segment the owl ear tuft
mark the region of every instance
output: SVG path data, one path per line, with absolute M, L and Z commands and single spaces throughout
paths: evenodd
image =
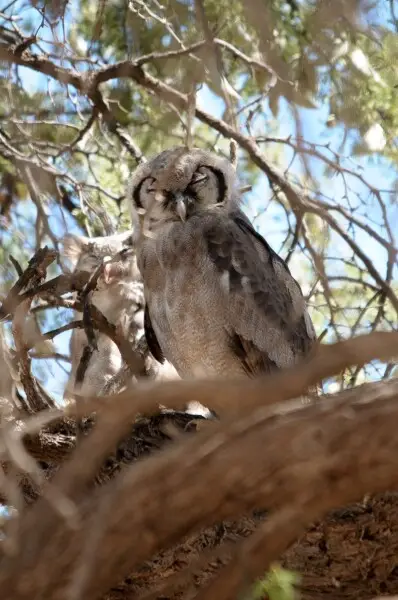
M 229 144 L 230 154 L 230 161 L 232 166 L 235 171 L 237 170 L 238 162 L 238 158 L 237 154 L 238 150 L 238 146 L 235 140 L 230 140 L 230 146 Z

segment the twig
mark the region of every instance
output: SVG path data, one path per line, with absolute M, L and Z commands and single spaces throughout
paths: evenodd
M 25 299 L 33 297 L 35 288 L 40 284 L 41 280 L 45 277 L 47 268 L 57 257 L 57 253 L 46 246 L 36 253 L 30 260 L 27 268 L 19 277 L 17 281 L 12 287 L 0 308 L 0 317 L 3 321 L 12 314 L 18 304 Z M 22 293 L 27 293 L 31 295 L 24 298 Z
M 23 273 L 23 270 L 21 266 L 15 258 L 11 255 L 9 255 L 9 259 L 12 264 L 14 267 L 17 273 L 18 277 L 21 277 Z
M 205 8 L 202 0 L 195 0 L 195 6 L 199 21 L 203 30 L 209 52 L 209 71 L 214 81 L 219 83 L 222 95 L 224 99 L 227 111 L 227 119 L 237 130 L 237 122 L 232 103 L 232 97 L 236 100 L 239 96 L 228 81 L 225 74 L 222 57 L 219 46 L 214 41 L 214 36 L 208 21 Z
M 196 85 L 193 81 L 191 91 L 188 95 L 187 121 L 186 128 L 186 145 L 188 149 L 192 149 L 193 145 L 194 133 L 193 129 L 194 125 L 195 112 L 196 102 Z
M 12 329 L 16 350 L 16 356 L 18 363 L 18 370 L 20 377 L 27 399 L 27 405 L 26 409 L 31 412 L 37 412 L 48 407 L 48 403 L 38 388 L 36 380 L 32 377 L 30 369 L 30 358 L 28 354 L 28 348 L 25 343 L 24 338 L 24 328 L 25 320 L 33 298 L 28 298 L 17 306 L 13 316 Z M 29 262 L 29 265 L 25 272 L 21 274 L 17 282 L 12 288 L 3 305 L 12 307 L 13 302 L 17 293 L 24 289 L 33 289 L 40 284 L 42 280 L 46 275 L 47 268 L 57 256 L 56 252 L 45 247 L 37 252 Z
M 19 288 L 15 290 L 15 293 L 11 290 L 0 308 L 1 320 L 8 320 L 21 302 L 30 299 L 44 297 L 53 295 L 58 297 L 69 292 L 81 292 L 86 284 L 90 276 L 88 272 L 81 271 L 71 274 L 66 274 L 58 276 L 31 290 L 23 292 L 18 295 Z M 64 306 L 66 301 L 59 298 L 56 300 L 50 300 L 56 305 Z M 75 304 L 67 307 L 73 308 L 77 305 Z

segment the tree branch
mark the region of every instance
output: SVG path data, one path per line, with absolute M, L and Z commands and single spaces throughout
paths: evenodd
M 99 490 L 90 498 L 82 497 L 80 501 L 81 528 L 72 534 L 63 522 L 48 511 L 45 501 L 41 500 L 23 516 L 20 524 L 23 539 L 30 541 L 15 558 L 3 557 L 0 562 L 0 583 L 3 593 L 19 600 L 46 595 L 56 600 L 63 598 L 65 587 L 84 541 L 90 533 L 88 515 L 96 513 L 106 496 L 117 510 L 106 512 L 102 539 L 96 550 L 96 570 L 86 583 L 85 598 L 95 598 L 160 549 L 175 543 L 188 533 L 220 520 L 238 517 L 244 512 L 260 507 L 278 508 L 281 521 L 294 513 L 300 517 L 296 520 L 291 519 L 288 537 L 283 526 L 281 541 L 271 547 L 267 560 L 276 560 L 283 548 L 311 522 L 333 507 L 358 500 L 366 493 L 377 493 L 398 485 L 397 455 L 398 440 L 395 434 L 395 423 L 398 416 L 398 386 L 395 380 L 329 398 L 327 406 L 320 403 L 302 408 L 296 412 L 277 416 L 260 408 L 245 418 L 237 418 L 217 431 L 206 430 L 125 471 L 112 485 Z M 169 500 L 167 519 L 163 519 L 165 497 Z M 48 561 L 55 556 L 51 569 L 47 569 Z M 253 548 L 259 543 L 253 538 Z
M 84 465 L 81 465 L 80 454 L 72 459 L 59 479 L 59 485 L 65 486 L 65 493 L 70 493 L 73 488 L 78 495 L 98 469 L 101 463 L 122 436 L 127 434 L 130 423 L 138 413 L 151 414 L 158 411 L 159 405 L 180 409 L 192 398 L 213 410 L 224 419 L 223 426 L 232 418 L 238 416 L 242 418 L 258 406 L 269 407 L 275 403 L 274 411 L 287 410 L 276 404 L 306 394 L 309 389 L 323 379 L 335 375 L 351 365 L 364 364 L 377 358 L 381 360 L 387 359 L 396 354 L 398 347 L 398 333 L 379 332 L 330 345 L 320 345 L 312 358 L 294 367 L 272 375 L 249 379 L 177 381 L 164 381 L 157 383 L 138 382 L 134 387 L 115 396 L 87 399 L 81 397 L 75 405 L 68 407 L 68 414 L 80 417 L 95 411 L 97 415 L 98 421 L 96 429 L 90 437 L 82 443 L 80 451 L 85 457 Z M 297 399 L 292 406 L 297 409 Z M 216 429 L 221 424 L 213 424 Z

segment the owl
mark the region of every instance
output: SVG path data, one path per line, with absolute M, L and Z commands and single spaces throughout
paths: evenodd
M 143 334 L 144 297 L 141 277 L 138 269 L 135 255 L 130 252 L 126 252 L 107 264 L 98 282 L 92 297 L 92 302 L 112 324 L 123 328 L 128 336 L 137 339 Z M 63 397 L 68 398 L 69 394 L 76 392 L 83 395 L 99 395 L 106 383 L 121 369 L 123 362 L 118 348 L 112 340 L 104 334 L 97 332 L 97 350 L 92 355 L 82 382 L 76 382 L 77 371 L 83 351 L 87 344 L 87 339 L 84 329 L 74 329 L 71 336 L 70 349 L 72 367 Z M 111 236 L 91 238 L 69 234 L 63 238 L 63 254 L 68 258 L 75 271 L 88 271 L 91 275 L 106 257 L 112 257 L 124 249 L 132 249 L 131 232 Z M 78 313 L 77 318 L 81 319 L 82 315 Z
M 133 249 L 131 232 L 109 236 L 92 238 L 69 234 L 63 238 L 63 252 L 75 271 L 86 271 L 92 274 L 105 258 L 115 256 L 114 260 L 106 264 L 103 274 L 99 279 L 91 301 L 112 324 L 122 328 L 123 334 L 145 358 L 145 365 L 148 377 L 152 379 L 161 380 L 178 378 L 176 371 L 166 360 L 162 365 L 147 354 L 147 346 L 144 336 L 144 300 L 143 285 Z M 117 345 L 106 335 L 99 332 L 96 333 L 98 350 L 94 351 L 90 359 L 82 382 L 76 382 L 77 372 L 84 349 L 88 343 L 84 329 L 74 329 L 70 341 L 71 370 L 65 389 L 64 398 L 68 399 L 75 392 L 81 395 L 102 395 L 119 391 L 126 383 L 130 383 L 134 380 L 126 369 Z M 82 314 L 76 314 L 77 318 L 82 318 Z M 122 250 L 129 250 L 124 255 Z
M 158 361 L 169 360 L 181 378 L 221 376 L 255 376 L 292 366 L 314 347 L 315 332 L 300 288 L 286 264 L 254 228 L 241 209 L 235 169 L 228 160 L 203 150 L 177 147 L 161 153 L 135 170 L 128 185 L 127 196 L 136 233 L 138 266 L 143 279 L 145 299 L 144 329 L 150 350 Z

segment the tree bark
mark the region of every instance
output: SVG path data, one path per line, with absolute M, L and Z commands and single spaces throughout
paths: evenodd
M 114 480 L 76 500 L 80 517 L 71 531 L 70 525 L 51 511 L 45 498 L 40 499 L 20 520 L 20 538 L 23 542 L 16 557 L 3 556 L 0 562 L 0 588 L 5 596 L 16 600 L 44 597 L 54 600 L 69 598 L 97 598 L 155 555 L 208 527 L 219 527 L 221 521 L 251 515 L 254 510 L 266 508 L 270 513 L 266 520 L 279 519 L 278 542 L 270 552 L 264 522 L 259 529 L 264 537 L 263 560 L 252 560 L 253 538 L 247 539 L 242 552 L 231 558 L 235 562 L 245 555 L 244 567 L 233 569 L 234 576 L 219 573 L 227 584 L 216 598 L 231 597 L 232 584 L 235 593 L 267 569 L 316 519 L 323 518 L 331 509 L 360 500 L 367 493 L 373 494 L 395 488 L 398 482 L 398 439 L 395 432 L 398 415 L 398 380 L 369 385 L 281 415 L 259 408 L 250 415 L 213 429 L 207 427 L 196 435 L 185 437 L 152 456 L 124 469 Z M 80 595 L 71 595 L 77 580 L 81 582 Z M 297 551 L 286 564 L 299 563 Z M 254 520 L 249 519 L 249 528 L 254 529 Z M 286 528 L 284 517 L 290 518 Z

